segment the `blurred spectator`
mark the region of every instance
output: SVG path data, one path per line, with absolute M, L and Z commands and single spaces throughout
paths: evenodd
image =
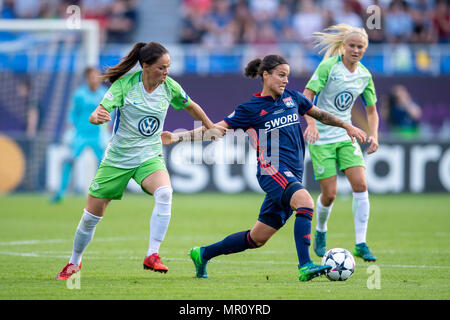
M 434 11 L 433 20 L 434 26 L 436 30 L 438 42 L 441 43 L 446 43 L 450 42 L 450 6 L 447 0 L 437 0 L 436 6 Z
M 234 10 L 235 16 L 232 25 L 232 30 L 235 43 L 237 44 L 250 43 L 254 35 L 255 30 L 255 22 L 253 16 L 247 3 L 245 0 L 240 0 L 237 4 Z
M 280 4 L 277 9 L 275 14 L 273 16 L 272 21 L 272 25 L 277 33 L 281 33 L 284 29 L 291 26 L 292 22 L 292 18 L 290 14 L 288 6 L 284 4 Z
M 107 14 L 109 6 L 111 5 L 114 0 L 81 0 L 81 4 L 83 12 L 85 18 L 90 19 L 95 19 L 106 20 L 107 18 Z
M 16 16 L 14 10 L 14 0 L 5 0 L 2 2 L 0 2 L 0 19 L 11 19 L 16 18 Z
M 126 43 L 132 41 L 133 31 L 135 30 L 136 24 L 137 15 L 134 2 L 129 0 L 116 0 L 110 5 L 107 26 L 107 41 L 114 43 Z
M 277 34 L 279 42 L 287 43 L 296 41 L 296 36 L 294 28 L 292 27 L 293 19 L 288 4 L 282 3 L 278 6 L 278 8 L 272 20 L 272 25 L 276 34 Z
M 387 100 L 387 104 L 384 108 L 387 116 L 387 121 L 390 125 L 393 134 L 401 138 L 409 139 L 419 137 L 419 122 L 422 115 L 421 107 L 412 99 L 410 94 L 405 86 L 401 85 L 397 85 L 392 88 L 390 95 Z
M 67 12 L 67 8 L 72 5 L 76 5 L 81 6 L 80 2 L 82 1 L 80 0 L 75 1 L 69 0 L 58 0 L 59 3 L 57 7 L 57 14 L 58 18 L 66 19 L 72 13 L 68 12 L 70 13 Z
M 42 1 L 38 0 L 15 0 L 14 3 L 14 11 L 17 18 L 25 19 L 30 18 L 38 18 L 41 12 L 42 6 Z
M 277 9 L 279 4 L 279 0 L 249 0 L 249 6 L 251 11 L 254 15 L 267 14 L 272 15 Z
M 22 75 L 19 79 L 16 88 L 16 100 L 18 104 L 24 107 L 26 117 L 25 126 L 25 132 L 27 137 L 32 138 L 36 136 L 40 130 L 42 123 L 42 115 L 39 104 L 34 97 L 31 90 L 31 82 L 30 78 L 26 75 Z
M 343 6 L 342 11 L 334 13 L 333 17 L 335 21 L 331 24 L 336 24 L 345 23 L 355 27 L 363 28 L 363 22 L 360 15 L 361 10 L 361 6 L 359 4 L 355 4 L 354 1 L 345 0 Z
M 265 23 L 255 30 L 256 31 L 254 37 L 252 41 L 252 44 L 261 45 L 276 44 L 278 41 L 277 35 L 274 29 L 270 23 Z
M 99 25 L 100 35 L 100 41 L 102 44 L 106 42 L 107 37 L 108 15 L 108 9 L 114 0 L 81 0 L 81 4 L 82 18 L 85 19 L 90 19 L 97 20 Z
M 285 6 L 288 8 L 289 12 L 291 12 L 291 16 L 296 11 L 298 3 L 298 0 L 281 0 L 280 5 L 284 5 Z
M 206 16 L 210 11 L 212 7 L 212 0 L 184 0 L 182 4 L 182 16 L 180 38 L 180 42 L 184 44 L 191 44 L 200 43 L 203 36 L 207 31 L 206 22 Z
M 294 28 L 298 36 L 298 40 L 303 43 L 307 44 L 311 44 L 312 40 L 312 36 L 313 32 L 320 31 L 325 27 L 324 22 L 324 16 L 321 11 L 312 0 L 306 0 L 299 2 L 298 10 L 294 16 L 293 21 Z
M 65 12 L 67 8 L 67 6 L 73 4 L 77 4 L 75 3 L 71 3 L 69 4 L 64 1 L 56 0 L 44 0 L 42 3 L 40 18 L 49 19 L 64 18 L 66 14 Z M 61 4 L 64 4 L 64 15 L 60 15 L 61 13 Z
M 212 48 L 221 47 L 228 47 L 234 44 L 233 31 L 233 27 L 232 23 L 234 17 L 231 8 L 229 0 L 215 0 L 214 2 L 212 11 L 207 15 L 206 20 L 206 26 L 207 30 L 206 34 L 202 38 L 202 42 L 208 46 Z
M 429 43 L 433 42 L 433 35 L 432 12 L 432 3 L 428 0 L 417 0 L 411 3 L 410 13 L 413 23 L 413 28 L 411 38 L 411 43 Z
M 234 44 L 273 42 L 271 34 L 276 33 L 276 43 L 297 43 L 310 44 L 311 36 L 313 32 L 321 30 L 332 24 L 343 23 L 366 28 L 371 43 L 427 43 L 448 42 L 450 37 L 450 25 L 449 0 L 345 0 L 341 1 L 333 0 L 183 0 L 183 20 L 180 35 L 180 43 L 205 43 L 219 45 L 221 43 Z M 369 29 L 365 23 L 369 16 L 366 9 L 371 5 L 377 5 L 380 10 L 380 27 Z M 227 7 L 225 15 L 218 13 L 218 7 Z M 211 25 L 211 21 L 219 22 L 219 28 Z M 224 22 L 232 19 L 231 28 Z
M 366 27 L 371 43 L 450 43 L 450 0 L 272 0 L 181 0 L 181 20 L 179 34 L 179 43 L 204 43 L 210 46 L 231 46 L 235 44 L 256 43 L 310 43 L 312 33 L 323 29 L 332 24 L 345 23 L 360 27 Z M 99 22 L 102 42 L 131 42 L 137 23 L 138 13 L 136 4 L 141 0 L 0 0 L 0 19 L 24 18 L 43 18 L 50 19 L 67 17 L 66 9 L 70 5 L 78 5 L 82 8 L 82 19 L 94 19 Z M 377 5 L 381 11 L 381 28 L 369 29 L 365 24 L 369 15 L 365 12 L 369 5 Z M 275 32 L 276 39 L 272 40 Z
M 409 41 L 413 30 L 413 22 L 411 17 L 407 11 L 408 6 L 406 2 L 402 0 L 393 0 L 390 4 L 386 14 L 386 20 L 385 18 L 386 26 L 386 35 L 388 42 L 393 43 L 404 43 Z
M 200 15 L 205 15 L 210 12 L 212 8 L 213 0 L 183 0 L 182 2 L 182 6 L 183 10 L 188 10 L 193 11 L 199 14 Z

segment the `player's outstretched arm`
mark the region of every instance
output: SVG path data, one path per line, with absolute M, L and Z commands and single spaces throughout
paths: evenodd
M 207 129 L 203 126 L 193 130 L 178 132 L 174 132 L 166 131 L 162 132 L 161 137 L 163 145 L 168 145 L 180 142 L 193 141 L 208 141 L 212 139 L 215 140 L 222 137 L 229 127 L 224 120 L 213 125 L 212 129 Z
M 90 116 L 89 121 L 90 122 L 96 125 L 105 123 L 111 120 L 111 117 L 109 112 L 101 105 L 99 105 Z
M 352 142 L 355 142 L 355 138 L 359 140 L 361 144 L 365 143 L 367 138 L 366 134 L 363 130 L 359 129 L 348 123 L 343 121 L 340 119 L 327 112 L 322 110 L 315 106 L 311 107 L 306 113 L 310 116 L 323 123 L 331 126 L 340 127 L 345 129 L 352 140 Z

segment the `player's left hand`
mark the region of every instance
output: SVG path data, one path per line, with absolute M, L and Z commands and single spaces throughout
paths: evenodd
M 353 143 L 355 143 L 355 139 L 358 139 L 360 143 L 360 144 L 364 144 L 366 141 L 367 137 L 366 133 L 362 130 L 358 128 L 353 126 L 353 125 L 345 123 L 344 128 L 347 132 L 347 133 L 351 138 Z
M 372 136 L 370 136 L 367 141 L 369 143 L 369 147 L 367 149 L 367 153 L 370 154 L 376 152 L 378 150 L 379 142 L 378 144 L 378 139 Z

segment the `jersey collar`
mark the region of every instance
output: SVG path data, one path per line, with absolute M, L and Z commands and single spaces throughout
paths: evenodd
M 253 99 L 259 99 L 271 101 L 275 101 L 272 96 L 268 95 L 262 96 L 261 95 L 262 92 L 258 92 L 258 93 L 253 94 Z

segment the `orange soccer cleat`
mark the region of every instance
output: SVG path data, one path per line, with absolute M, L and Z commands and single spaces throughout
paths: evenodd
M 70 278 L 73 274 L 79 272 L 82 264 L 80 262 L 80 265 L 78 266 L 71 263 L 67 263 L 67 265 L 57 274 L 56 279 L 57 280 L 66 280 Z
M 153 270 L 157 272 L 160 272 L 165 273 L 168 271 L 168 267 L 164 265 L 161 261 L 161 259 L 158 253 L 151 254 L 153 255 L 147 256 L 144 260 L 143 265 L 144 269 L 149 270 Z

